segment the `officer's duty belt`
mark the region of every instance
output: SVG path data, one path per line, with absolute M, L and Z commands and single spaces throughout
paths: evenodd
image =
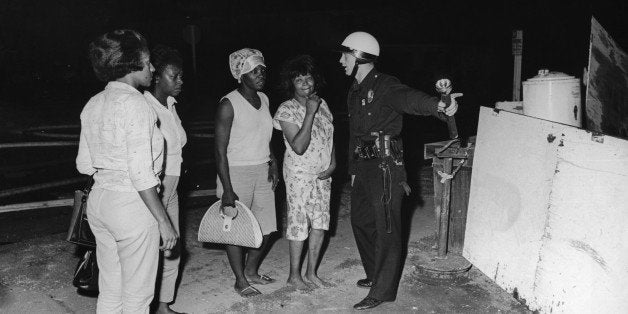
M 357 145 L 353 155 L 354 159 L 359 161 L 370 160 L 380 158 L 391 157 L 395 160 L 404 158 L 400 139 L 397 137 L 381 135 L 376 138 L 371 140 L 367 140 L 357 139 Z

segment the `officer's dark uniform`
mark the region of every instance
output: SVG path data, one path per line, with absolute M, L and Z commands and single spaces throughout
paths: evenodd
M 402 115 L 405 113 L 417 115 L 437 115 L 438 98 L 401 84 L 397 78 L 372 69 L 359 85 L 355 80 L 348 93 L 348 103 L 350 118 L 350 150 L 349 173 L 355 175 L 351 200 L 351 218 L 353 230 L 366 275 L 373 283 L 368 296 L 383 301 L 395 300 L 403 263 L 401 259 L 401 203 L 404 191 L 400 183 L 406 180 L 405 168 L 398 157 L 396 163 L 393 157 L 360 158 L 356 151 L 373 140 L 372 132 L 398 137 L 402 129 Z M 385 210 L 386 205 L 389 209 L 390 217 L 388 227 Z M 398 149 L 402 146 L 399 140 Z

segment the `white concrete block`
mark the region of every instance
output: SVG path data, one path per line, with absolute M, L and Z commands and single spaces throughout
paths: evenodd
M 565 313 L 628 313 L 628 141 L 606 136 L 599 138 L 584 130 L 548 121 L 488 108 L 481 108 L 472 178 L 463 256 L 508 292 L 516 292 L 534 311 Z

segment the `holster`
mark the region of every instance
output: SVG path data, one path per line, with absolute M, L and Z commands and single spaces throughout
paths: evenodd
M 398 165 L 403 165 L 403 147 L 401 139 L 397 136 L 393 136 L 379 132 L 373 132 L 370 139 L 356 138 L 357 145 L 353 155 L 355 160 L 370 160 L 379 158 L 392 157 L 393 161 Z
M 385 214 L 386 232 L 392 234 L 392 217 L 390 205 L 392 194 L 392 180 L 393 176 L 392 171 L 403 165 L 403 146 L 400 138 L 379 132 L 372 132 L 370 138 L 365 139 L 361 138 L 356 139 L 357 144 L 354 154 L 354 160 L 365 160 L 382 159 L 378 167 L 382 170 L 383 186 L 382 185 L 383 192 L 381 202 Z

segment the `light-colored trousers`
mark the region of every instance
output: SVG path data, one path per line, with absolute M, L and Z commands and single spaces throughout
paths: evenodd
M 125 192 L 105 190 L 100 188 L 96 188 L 91 191 L 88 200 L 87 211 L 88 221 L 96 239 L 96 249 L 99 271 L 99 292 L 96 313 L 148 313 L 150 304 L 154 296 L 159 254 L 159 245 L 160 235 L 157 222 L 142 200 L 137 192 Z
M 272 189 L 272 182 L 268 182 L 268 175 L 269 167 L 267 163 L 247 166 L 229 166 L 229 172 L 232 186 L 234 191 L 238 196 L 240 201 L 250 209 L 258 221 L 263 235 L 267 235 L 273 232 L 277 231 L 275 202 L 275 195 Z M 216 197 L 221 198 L 224 191 L 221 179 L 217 177 Z
M 158 298 L 159 302 L 171 303 L 174 300 L 175 286 L 179 271 L 180 257 L 181 250 L 172 249 L 179 252 L 173 253 L 173 257 L 164 257 L 162 254 L 163 266 L 161 277 L 161 281 Z M 166 210 L 171 222 L 177 233 L 181 239 L 179 224 L 179 203 L 177 189 L 180 176 L 175 176 L 165 175 L 162 181 L 162 187 L 163 191 L 162 196 L 162 202 Z M 180 249 L 180 239 L 176 245 Z

